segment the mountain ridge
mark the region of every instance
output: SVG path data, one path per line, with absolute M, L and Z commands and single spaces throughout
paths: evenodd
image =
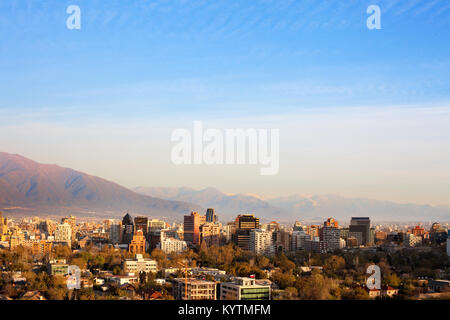
M 310 195 L 292 194 L 287 196 L 266 198 L 249 194 L 226 194 L 214 188 L 209 187 L 204 189 L 198 190 L 188 187 L 177 188 L 161 187 L 137 187 L 132 189 L 139 193 L 157 196 L 174 200 L 195 201 L 205 207 L 214 207 L 228 216 L 233 207 L 229 203 L 239 203 L 240 212 L 235 212 L 235 215 L 239 213 L 253 213 L 267 219 L 276 219 L 281 221 L 306 220 L 315 220 L 320 221 L 329 217 L 333 217 L 342 221 L 348 222 L 352 216 L 371 216 L 374 220 L 393 221 L 407 221 L 440 220 L 450 221 L 450 207 L 413 204 L 408 203 L 403 204 L 390 201 L 359 198 L 347 198 L 336 194 L 318 195 Z M 205 196 L 214 190 L 215 199 L 209 199 Z M 258 208 L 263 210 L 263 214 L 256 212 Z
M 126 211 L 131 211 L 141 214 L 178 218 L 181 213 L 187 214 L 191 210 L 202 210 L 198 205 L 179 201 L 171 201 L 138 194 L 116 183 L 72 169 L 63 167 L 53 164 L 42 164 L 19 155 L 0 152 L 0 210 L 12 212 L 35 212 L 37 216 L 48 213 L 55 214 L 59 211 L 70 211 L 80 214 L 95 213 L 101 216 L 111 215 L 118 218 Z
M 180 221 L 184 215 L 192 211 L 204 212 L 207 207 L 215 208 L 222 222 L 231 221 L 239 214 L 253 213 L 263 220 L 275 220 L 282 222 L 301 220 L 321 220 L 330 217 L 346 222 L 353 216 L 370 216 L 373 220 L 384 221 L 426 221 L 439 220 L 450 221 L 450 207 L 413 204 L 403 204 L 387 201 L 358 198 L 347 198 L 337 195 L 306 195 L 295 194 L 281 197 L 267 198 L 250 194 L 228 194 L 212 187 L 197 190 L 189 187 L 172 188 L 168 187 L 138 187 L 131 190 L 113 182 L 69 168 L 65 168 L 55 164 L 42 164 L 19 155 L 0 152 L 0 211 L 15 215 L 60 216 L 71 214 L 87 217 L 105 217 L 118 218 L 129 212 L 133 214 Z

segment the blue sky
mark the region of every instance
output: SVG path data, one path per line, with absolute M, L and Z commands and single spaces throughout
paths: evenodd
M 114 128 L 121 125 L 128 130 L 149 126 L 171 129 L 184 123 L 190 128 L 193 119 L 211 120 L 239 119 L 252 128 L 260 124 L 256 119 L 315 115 L 314 121 L 321 121 L 321 114 L 336 116 L 336 121 L 346 121 L 356 114 L 345 111 L 352 107 L 358 115 L 395 108 L 399 122 L 406 115 L 421 115 L 423 110 L 444 110 L 445 117 L 424 122 L 426 139 L 419 138 L 418 131 L 411 133 L 419 139 L 411 141 L 418 151 L 410 156 L 417 159 L 427 150 L 431 159 L 442 158 L 436 190 L 440 196 L 424 195 L 421 188 L 412 193 L 392 194 L 393 190 L 385 193 L 362 188 L 363 181 L 355 177 L 348 186 L 336 185 L 324 177 L 315 181 L 313 176 L 302 185 L 301 174 L 295 183 L 276 176 L 266 183 L 279 187 L 281 193 L 307 192 L 309 186 L 316 193 L 333 192 L 347 195 L 448 204 L 450 186 L 444 181 L 449 175 L 446 154 L 438 152 L 449 146 L 446 118 L 450 104 L 450 2 L 446 0 L 360 0 L 300 1 L 166 0 L 162 1 L 74 0 L 2 0 L 0 4 L 0 123 L 4 130 L 36 128 L 31 137 L 13 133 L 0 146 L 4 151 L 17 152 L 44 162 L 56 162 L 108 178 L 128 186 L 143 185 L 189 185 L 196 169 L 186 168 L 178 173 L 180 180 L 169 176 L 173 167 L 161 163 L 160 172 L 166 172 L 167 176 L 142 175 L 145 165 L 122 175 L 116 172 L 126 168 L 126 163 L 111 162 L 107 170 L 100 163 L 114 154 L 114 148 L 95 159 L 95 152 L 89 163 L 74 154 L 92 141 L 78 132 L 91 126 Z M 248 176 L 248 184 L 240 184 L 237 171 L 235 180 L 220 180 L 223 168 L 216 168 L 216 175 L 209 174 L 196 182 L 198 187 L 213 185 L 228 191 L 274 193 L 268 189 L 253 190 L 262 177 Z M 368 30 L 366 7 L 375 3 L 381 7 L 381 30 Z M 81 30 L 68 30 L 66 8 L 73 3 L 81 8 Z M 169 143 L 170 132 L 153 132 L 146 149 L 159 150 L 156 144 Z M 133 158 L 153 159 L 150 152 L 137 148 L 128 154 Z M 402 166 L 400 161 L 381 174 L 389 184 L 391 173 Z M 118 137 L 112 135 L 101 141 L 102 145 L 114 144 Z M 425 161 L 413 174 L 431 167 L 433 162 Z M 266 125 L 281 128 L 283 121 L 263 121 Z M 285 166 L 284 174 L 292 176 L 295 163 Z M 54 140 L 52 128 L 56 128 L 65 139 Z M 136 131 L 131 142 L 150 133 Z M 317 178 L 324 169 L 310 167 Z M 424 181 L 422 176 L 408 183 L 420 185 Z M 391 140 L 389 136 L 378 137 L 378 144 Z M 68 141 L 79 147 L 65 150 Z M 361 151 L 362 141 L 352 148 Z M 62 134 L 59 127 L 73 131 Z M 426 148 L 435 145 L 434 153 Z M 293 157 L 303 158 L 301 151 Z M 336 133 L 328 130 L 329 138 Z

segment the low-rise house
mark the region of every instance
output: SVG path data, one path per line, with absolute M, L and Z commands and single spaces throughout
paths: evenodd
M 137 283 L 138 281 L 138 277 L 133 275 L 112 275 L 114 276 L 109 276 L 105 279 L 110 282 L 115 283 L 120 286 L 120 285 Z
M 68 274 L 68 271 L 69 265 L 67 264 L 65 259 L 61 259 L 61 260 L 50 260 L 47 266 L 47 271 L 49 275 L 59 275 L 64 276 Z
M 370 298 L 375 298 L 381 296 L 381 289 L 372 288 L 370 289 L 366 288 L 366 292 L 367 291 Z
M 137 294 L 137 289 L 134 284 L 130 283 L 127 283 L 120 286 L 120 290 L 124 291 L 127 297 L 133 300 L 139 300 L 143 299 Z
M 22 295 L 19 299 L 20 300 L 46 300 L 44 296 L 38 291 L 28 291 Z
M 99 277 L 95 277 L 93 280 L 93 284 L 99 286 L 103 285 L 104 283 L 105 285 L 105 279 Z
M 380 290 L 375 288 L 369 289 L 366 286 L 365 288 L 370 298 L 383 297 L 392 297 L 398 294 L 398 289 L 396 289 L 392 287 L 387 285 L 383 285 Z
M 398 294 L 398 289 L 396 289 L 390 286 L 383 286 L 382 289 L 382 295 L 392 297 Z
M 80 287 L 83 288 L 93 288 L 93 282 L 90 278 L 82 277 L 80 279 Z
M 190 270 L 191 274 L 195 276 L 202 275 L 207 275 L 215 277 L 218 276 L 222 276 L 226 275 L 226 271 L 217 269 L 215 268 L 191 268 Z
M 145 300 L 162 300 L 164 299 L 162 293 L 158 291 L 152 290 L 154 289 L 144 290 L 143 295 Z

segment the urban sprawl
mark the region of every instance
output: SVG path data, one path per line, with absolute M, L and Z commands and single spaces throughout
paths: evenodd
M 170 223 L 144 216 L 133 216 L 127 213 L 122 220 L 109 219 L 102 221 L 79 221 L 73 216 L 63 218 L 59 221 L 37 218 L 11 219 L 0 212 L 0 300 L 100 300 L 111 299 L 134 300 L 255 300 L 392 299 L 450 299 L 450 283 L 449 256 L 450 242 L 448 225 L 438 223 L 413 225 L 397 224 L 371 224 L 370 217 L 352 217 L 347 225 L 342 225 L 332 217 L 320 224 L 305 224 L 298 221 L 290 225 L 273 222 L 262 224 L 255 214 L 241 214 L 232 222 L 220 223 L 214 209 L 207 209 L 205 216 L 194 211 L 185 216 L 182 223 Z M 373 264 L 379 267 L 382 286 L 374 287 L 367 284 L 367 268 Z M 75 275 L 78 287 L 69 286 Z M 79 274 L 73 274 L 73 266 L 77 267 Z

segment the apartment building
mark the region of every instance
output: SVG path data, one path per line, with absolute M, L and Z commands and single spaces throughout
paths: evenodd
M 186 280 L 182 278 L 177 278 L 173 280 L 173 295 L 176 300 L 216 300 L 216 282 L 194 279 L 187 279 L 187 296 L 185 296 L 186 292 L 185 293 Z

